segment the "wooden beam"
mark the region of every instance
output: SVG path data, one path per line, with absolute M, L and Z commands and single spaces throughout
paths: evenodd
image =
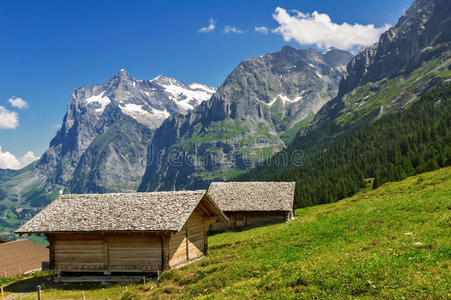
M 185 228 L 185 234 L 186 250 L 186 256 L 188 262 L 189 260 L 189 244 L 188 229 L 186 225 Z
M 165 253 L 166 245 L 164 234 L 160 234 L 161 244 L 161 253 L 162 265 L 161 270 L 163 271 L 165 269 L 166 263 L 166 257 Z
M 104 275 L 110 275 L 111 273 L 109 263 L 109 251 L 108 236 L 103 235 L 104 253 Z
M 161 271 L 167 270 L 170 268 L 169 265 L 169 259 L 170 261 L 169 254 L 170 256 L 169 249 L 169 242 L 171 237 L 171 233 L 169 232 L 164 232 L 160 234 L 160 236 L 162 243 L 162 267 Z
M 55 247 L 54 242 L 55 240 L 53 235 L 49 234 L 45 234 L 46 238 L 49 243 L 49 258 L 50 270 L 54 270 L 55 264 Z
M 208 253 L 208 244 L 207 233 L 209 229 L 210 224 L 211 224 L 208 219 L 206 220 L 204 220 L 203 236 L 204 238 L 204 255 L 206 256 Z M 210 217 L 209 219 L 211 219 Z

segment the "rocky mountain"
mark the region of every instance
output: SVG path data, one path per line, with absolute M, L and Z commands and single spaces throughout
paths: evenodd
M 416 0 L 399 20 L 397 24 L 381 35 L 378 43 L 362 51 L 352 59 L 347 68 L 347 72 L 341 81 L 338 96 L 322 108 L 314 120 L 313 125 L 309 130 L 310 134 L 317 135 L 311 131 L 316 128 L 328 128 L 329 134 L 323 135 L 329 142 L 333 138 L 341 136 L 350 130 L 357 129 L 375 120 L 384 114 L 404 108 L 426 91 L 432 88 L 438 87 L 449 81 L 451 76 L 451 2 L 447 0 Z M 331 121 L 337 127 L 331 126 Z
M 144 173 L 147 149 L 155 129 L 169 116 L 175 114 L 185 114 L 200 103 L 210 98 L 215 89 L 199 84 L 187 86 L 173 78 L 167 78 L 161 75 L 150 81 L 133 79 L 124 69 L 104 83 L 88 88 L 84 87 L 75 89 L 68 104 L 67 112 L 60 130 L 50 143 L 50 147 L 36 164 L 36 168 L 50 186 L 57 186 L 75 193 L 118 191 L 135 191 Z
M 417 0 L 411 6 L 399 20 L 397 24 L 381 35 L 378 43 L 362 51 L 352 60 L 347 68 L 347 72 L 340 84 L 339 98 L 359 86 L 363 86 L 370 82 L 376 82 L 385 78 L 395 77 L 401 75 L 407 75 L 427 61 L 441 56 L 450 50 L 451 26 L 451 2 L 446 0 Z
M 205 187 L 210 179 L 227 179 L 248 169 L 281 150 L 289 143 L 300 128 L 307 125 L 320 108 L 336 95 L 339 81 L 345 72 L 345 67 L 352 57 L 350 53 L 336 49 L 321 53 L 313 49 L 299 50 L 286 46 L 279 52 L 245 60 L 233 70 L 209 101 L 204 102 L 186 115 L 174 115 L 165 120 L 156 131 L 149 149 L 147 169 L 140 187 L 140 191 L 164 190 Z
M 264 166 L 259 167 L 251 171 L 252 177 L 256 179 L 258 173 L 267 173 L 267 169 L 277 170 L 276 162 L 282 157 L 288 156 L 295 151 L 302 151 L 306 156 L 322 151 L 333 142 L 345 137 L 350 133 L 356 131 L 377 120 L 385 114 L 402 110 L 415 101 L 422 94 L 431 89 L 442 86 L 451 80 L 451 2 L 447 0 L 416 0 L 399 20 L 397 24 L 381 35 L 379 42 L 372 46 L 363 50 L 350 61 L 346 68 L 346 73 L 340 82 L 338 95 L 324 106 L 316 115 L 310 126 L 301 130 L 294 139 L 292 144 L 283 152 L 275 156 Z M 246 175 L 240 178 L 245 179 Z
M 69 101 L 62 125 L 51 142 L 48 149 L 39 160 L 21 170 L 0 170 L 0 236 L 10 236 L 12 230 L 16 229 L 23 220 L 30 217 L 56 197 L 60 192 L 83 193 L 95 193 L 136 191 L 144 173 L 146 164 L 148 146 L 156 129 L 170 114 L 183 115 L 211 97 L 216 89 L 197 83 L 186 85 L 172 78 L 167 78 L 161 75 L 151 80 L 137 80 L 130 76 L 127 71 L 122 70 L 102 84 L 75 89 Z

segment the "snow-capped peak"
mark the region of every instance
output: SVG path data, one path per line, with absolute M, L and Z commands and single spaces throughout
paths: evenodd
M 186 85 L 179 81 L 174 78 L 169 78 L 164 76 L 160 74 L 149 82 L 159 86 L 164 92 L 170 100 L 174 101 L 181 111 L 181 112 L 185 113 L 193 108 L 202 102 L 210 99 L 212 95 L 216 90 L 208 86 L 198 83 L 193 83 L 189 85 Z
M 163 76 L 165 75 L 160 74 L 151 80 L 149 81 L 156 81 L 164 79 L 167 79 L 167 77 Z
M 125 69 L 121 69 L 118 73 L 100 85 L 96 85 L 91 88 L 83 88 L 77 89 L 74 95 L 74 99 L 88 110 L 86 111 L 93 113 L 99 118 L 104 114 L 105 108 L 109 105 L 117 106 L 123 113 L 133 118 L 140 123 L 152 128 L 158 127 L 166 118 L 175 113 L 180 113 L 184 114 L 202 102 L 209 99 L 215 91 L 215 89 L 203 84 L 197 83 L 186 85 L 174 78 L 168 78 L 161 74 L 151 80 L 135 80 Z

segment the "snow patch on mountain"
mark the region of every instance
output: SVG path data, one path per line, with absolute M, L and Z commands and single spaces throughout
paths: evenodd
M 148 126 L 152 127 L 161 122 L 165 119 L 171 115 L 167 110 L 160 110 L 153 108 L 149 111 L 145 110 L 142 105 L 138 105 L 133 103 L 129 103 L 120 106 L 121 110 L 126 114 L 133 118 L 137 121 Z
M 216 89 L 203 84 L 201 84 L 196 82 L 189 85 L 188 85 L 191 89 L 196 90 L 202 90 L 207 92 L 211 94 L 215 93 L 216 91 Z
M 106 106 L 110 103 L 111 103 L 111 99 L 109 97 L 105 96 L 104 95 L 105 92 L 102 92 L 102 93 L 98 95 L 94 95 L 86 99 L 85 98 L 85 103 L 90 104 L 95 103 L 99 106 L 101 107 L 97 107 L 95 110 L 97 113 L 101 114 L 104 110 Z
M 302 95 L 304 91 L 302 91 L 299 96 L 295 97 L 294 99 L 290 99 L 290 98 L 286 96 L 281 94 L 275 97 L 271 102 L 267 103 L 267 105 L 271 107 L 279 98 L 282 100 L 282 103 L 285 107 L 286 102 L 293 103 L 300 101 L 303 98 Z
M 176 81 L 169 80 L 161 84 L 165 91 L 168 95 L 170 99 L 174 101 L 182 110 L 186 111 L 191 110 L 196 106 L 202 102 L 210 99 L 215 90 L 212 88 L 196 83 L 186 86 Z

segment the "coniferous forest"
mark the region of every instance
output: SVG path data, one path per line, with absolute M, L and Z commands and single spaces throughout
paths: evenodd
M 401 180 L 409 176 L 451 165 L 451 83 L 423 94 L 420 99 L 402 111 L 386 115 L 362 129 L 334 143 L 319 153 L 306 159 L 301 166 L 274 171 L 268 168 L 264 168 L 264 173 L 249 173 L 237 179 L 246 181 L 259 180 L 290 181 L 295 180 L 298 184 L 299 202 L 296 207 L 302 207 L 333 202 L 354 194 L 366 185 L 365 178 L 375 178 L 371 187 L 376 188 L 386 182 Z

